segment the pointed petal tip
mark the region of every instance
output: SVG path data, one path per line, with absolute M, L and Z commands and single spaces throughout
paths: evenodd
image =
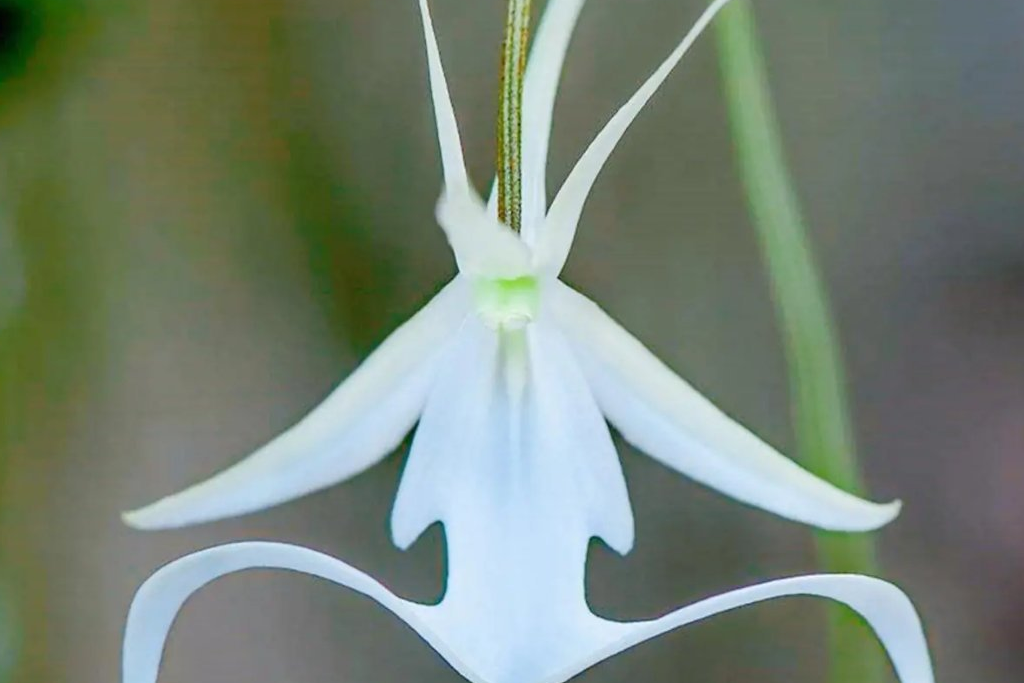
M 561 283 L 550 290 L 554 312 L 578 355 L 601 410 L 627 441 L 672 469 L 738 501 L 794 521 L 832 532 L 863 532 L 875 530 L 891 522 L 900 512 L 901 502 L 877 503 L 860 498 L 810 473 L 724 413 L 655 356 L 647 348 L 587 298 Z
M 886 526 L 897 518 L 900 514 L 902 510 L 903 504 L 902 500 L 898 499 L 885 503 L 877 504 L 878 510 L 877 520 L 875 524 L 869 528 L 864 531 L 871 531 Z
M 166 513 L 168 498 L 163 498 L 151 504 L 131 510 L 122 512 L 120 516 L 123 523 L 131 528 L 142 531 L 150 531 L 174 528 L 186 525 L 188 521 L 175 520 Z
M 856 510 L 852 509 L 841 516 L 834 516 L 828 521 L 822 518 L 814 520 L 794 517 L 795 521 L 803 522 L 827 531 L 851 533 L 873 532 L 889 524 L 899 516 L 903 504 L 901 500 L 896 500 L 886 503 L 877 503 L 857 498 L 844 492 L 843 493 L 850 496 L 851 502 L 856 502 Z
M 417 496 L 410 497 L 398 495 L 392 510 L 390 521 L 390 533 L 393 544 L 400 550 L 404 551 L 409 549 L 427 529 L 430 525 L 439 520 L 439 515 L 436 511 L 419 509 L 421 502 Z M 430 505 L 424 501 L 423 505 Z
M 143 516 L 139 514 L 143 509 L 135 509 L 137 510 L 125 511 L 120 512 L 120 518 L 123 524 L 137 530 L 147 530 Z

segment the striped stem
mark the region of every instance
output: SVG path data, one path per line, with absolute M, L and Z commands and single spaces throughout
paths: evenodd
M 498 219 L 518 232 L 521 222 L 522 188 L 522 105 L 523 81 L 526 63 L 529 32 L 531 0 L 509 0 L 501 58 L 499 103 L 497 129 Z

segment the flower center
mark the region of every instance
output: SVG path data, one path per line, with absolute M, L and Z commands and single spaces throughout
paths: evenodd
M 492 329 L 509 330 L 521 329 L 534 320 L 539 309 L 540 289 L 537 279 L 532 276 L 522 276 L 509 279 L 477 279 L 474 284 L 474 295 L 477 311 L 483 321 Z

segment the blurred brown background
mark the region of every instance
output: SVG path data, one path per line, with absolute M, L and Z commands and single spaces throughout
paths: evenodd
M 442 536 L 437 530 L 406 554 L 391 547 L 385 527 L 404 453 L 342 486 L 274 510 L 190 530 L 147 534 L 122 527 L 117 514 L 197 480 L 233 461 L 297 419 L 454 271 L 451 256 L 431 215 L 441 181 L 415 0 L 2 0 L 0 10 L 0 363 L 3 466 L 0 524 L 7 610 L 0 610 L 0 671 L 19 655 L 8 681 L 110 683 L 119 680 L 120 631 L 131 594 L 155 567 L 189 550 L 243 537 L 285 539 L 335 554 L 381 578 L 401 594 L 430 600 L 442 589 Z M 910 592 L 926 619 L 941 681 L 1014 682 L 1024 675 L 1024 96 L 1024 5 L 1017 0 L 761 0 L 758 7 L 789 157 L 846 346 L 861 456 L 876 499 L 903 498 L 903 517 L 879 536 L 887 574 Z M 586 210 L 566 278 L 596 298 L 675 368 L 771 442 L 792 445 L 781 351 L 764 275 L 734 168 L 710 36 L 706 36 L 643 113 L 605 170 Z M 172 636 L 161 681 L 456 681 L 460 678 L 401 624 L 367 601 L 307 578 L 258 571 L 217 583 L 188 605 Z M 638 619 L 743 583 L 814 569 L 809 530 L 730 503 L 623 447 L 622 456 L 637 516 L 637 549 L 625 559 L 595 546 L 589 567 L 592 602 L 601 614 Z M 818 602 L 794 600 L 737 612 L 662 638 L 584 674 L 584 680 L 820 682 L 823 612 Z M 602 123 L 666 54 L 703 7 L 703 0 L 591 0 L 572 46 L 556 115 L 551 180 L 557 184 Z M 498 51 L 504 6 L 500 0 L 432 0 L 435 19 L 473 174 L 481 188 L 489 181 Z

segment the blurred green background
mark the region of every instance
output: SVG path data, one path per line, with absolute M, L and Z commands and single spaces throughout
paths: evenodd
M 418 16 L 414 0 L 0 0 L 0 599 L 0 675 L 14 682 L 117 682 L 122 622 L 134 589 L 159 565 L 192 549 L 237 538 L 283 538 L 339 555 L 408 596 L 430 600 L 442 590 L 443 540 L 437 529 L 406 554 L 389 545 L 386 523 L 404 453 L 344 485 L 272 511 L 189 530 L 147 534 L 123 528 L 117 514 L 213 473 L 293 422 L 450 276 L 454 266 L 432 212 L 441 182 Z M 941 680 L 1011 683 L 1024 677 L 1024 221 L 1024 5 L 1017 0 L 824 0 L 756 2 L 789 159 L 831 294 L 846 354 L 861 457 L 875 498 L 903 498 L 904 514 L 879 539 L 887 574 L 910 592 L 926 619 Z M 773 443 L 791 448 L 785 368 L 763 268 L 737 179 L 713 47 L 706 36 L 638 120 L 602 175 L 586 211 L 565 278 L 594 297 L 693 383 Z M 460 678 L 401 624 L 367 601 L 309 579 L 258 571 L 220 582 L 189 604 L 171 639 L 162 681 L 456 681 Z M 592 603 L 605 615 L 638 619 L 737 585 L 814 568 L 809 531 L 733 504 L 621 446 L 637 520 L 637 547 L 626 559 L 594 546 L 589 574 Z M 824 672 L 822 605 L 794 599 L 728 615 L 652 642 L 582 675 L 587 680 L 817 682 Z M 554 129 L 552 181 L 558 182 L 602 123 L 666 54 L 704 6 L 701 0 L 591 0 L 571 49 Z M 497 63 L 504 2 L 434 0 L 432 5 L 472 173 L 482 188 L 493 167 Z

